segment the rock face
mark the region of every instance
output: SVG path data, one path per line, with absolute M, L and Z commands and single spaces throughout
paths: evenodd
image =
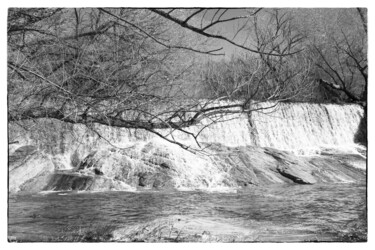
M 292 153 L 269 148 L 263 148 L 250 146 L 242 147 L 227 147 L 220 144 L 213 144 L 207 151 L 207 155 L 191 153 L 177 146 L 158 140 L 154 140 L 147 143 L 136 145 L 132 148 L 124 149 L 109 148 L 100 150 L 95 150 L 82 159 L 75 168 L 71 167 L 63 170 L 64 158 L 51 157 L 31 148 L 19 150 L 10 156 L 9 175 L 10 192 L 37 192 L 43 190 L 81 190 L 96 191 L 119 190 L 129 191 L 146 188 L 151 189 L 199 189 L 224 191 L 228 189 L 245 188 L 253 185 L 262 186 L 280 183 L 303 184 L 355 182 L 366 181 L 366 160 L 360 155 L 341 155 L 297 156 Z
M 36 192 L 41 191 L 52 174 L 53 174 L 55 167 L 52 160 L 48 157 L 35 150 L 29 152 L 29 154 L 22 150 L 21 153 L 17 152 L 9 157 L 9 190 L 11 193 L 20 192 Z
M 43 190 L 48 191 L 48 190 L 61 191 L 69 191 L 73 190 L 80 191 L 109 191 L 116 190 L 134 191 L 135 189 L 126 184 L 119 181 L 114 180 L 110 178 L 102 177 L 98 177 L 94 175 L 83 175 L 75 172 L 69 171 L 63 171 L 54 174 L 50 177 L 48 183 L 44 186 Z

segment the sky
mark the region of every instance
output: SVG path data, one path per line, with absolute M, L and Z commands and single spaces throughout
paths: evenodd
M 355 9 L 341 8 L 282 8 L 280 11 L 281 13 L 286 10 L 293 15 L 291 16 L 296 19 L 291 22 L 303 32 L 305 31 L 314 38 L 329 36 L 329 32 L 333 30 L 344 29 L 346 33 L 355 26 L 354 22 L 360 22 L 360 20 Z M 247 18 L 218 24 L 206 30 L 209 33 L 218 33 L 230 39 L 236 34 L 236 32 L 244 23 L 251 24 L 254 18 Z M 213 60 L 219 60 L 223 58 L 229 59 L 234 54 L 247 52 L 245 50 L 237 47 L 225 41 L 214 39 L 210 39 L 211 43 L 216 45 L 211 48 L 218 48 L 223 47 L 223 52 L 227 55 L 218 57 L 213 57 Z M 207 13 L 203 12 L 199 14 L 190 20 L 189 23 L 199 27 L 203 17 L 206 24 L 211 22 L 216 12 L 215 21 L 225 9 L 221 9 L 217 13 L 217 9 L 210 9 Z M 245 40 L 247 46 L 254 49 L 256 47 L 250 44 L 255 44 L 251 35 L 252 29 L 248 27 L 237 34 L 235 40 L 237 43 L 242 44 Z M 223 19 L 232 18 L 238 16 L 242 16 L 253 10 L 237 8 L 235 9 L 230 9 L 220 18 Z M 266 14 L 272 9 L 263 8 L 257 15 L 260 24 L 268 22 L 269 15 Z M 192 12 L 196 11 L 196 9 L 190 11 Z M 362 27 L 360 24 L 360 30 Z
M 235 20 L 218 24 L 207 30 L 209 33 L 213 33 L 218 32 L 222 35 L 229 38 L 233 38 L 236 32 L 243 24 L 247 19 L 243 19 L 239 20 Z M 215 40 L 216 45 L 215 48 L 223 47 L 223 51 L 226 59 L 230 58 L 233 54 L 238 53 L 244 51 L 238 48 L 231 44 L 225 41 L 219 40 Z M 247 11 L 245 9 L 238 8 L 234 9 L 231 9 L 225 12 L 225 14 L 220 18 L 223 19 L 232 18 L 238 16 L 242 16 L 247 14 Z M 210 23 L 216 12 L 216 9 L 211 9 L 213 10 L 208 11 L 204 18 L 207 23 Z M 244 30 L 237 34 L 235 41 L 241 41 L 241 42 L 245 40 L 248 33 Z M 224 8 L 215 15 L 215 20 L 224 12 Z M 223 56 L 212 58 L 215 60 L 224 58 Z
M 231 21 L 216 25 L 215 27 L 207 31 L 211 32 L 215 32 L 216 30 L 220 30 L 220 34 L 222 34 L 231 39 L 235 34 L 237 30 L 241 27 L 245 20 L 234 20 L 236 21 Z M 225 57 L 228 58 L 233 54 L 242 50 L 237 48 L 229 43 L 224 41 L 218 41 L 218 46 L 223 47 L 223 50 L 226 55 Z M 230 18 L 238 16 L 246 15 L 247 11 L 243 9 L 229 9 L 222 17 L 222 19 Z M 243 31 L 236 35 L 236 41 L 243 41 L 246 39 L 247 31 Z M 206 22 L 211 22 L 212 18 L 216 12 L 216 10 L 210 10 L 205 17 Z M 217 19 L 220 14 L 224 12 L 224 10 L 220 10 L 214 19 Z

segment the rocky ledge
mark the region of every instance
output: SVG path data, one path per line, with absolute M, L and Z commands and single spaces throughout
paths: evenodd
M 9 189 L 10 193 L 25 192 L 37 192 L 45 190 L 86 190 L 95 191 L 149 189 L 168 189 L 172 188 L 183 189 L 217 189 L 250 187 L 254 185 L 263 186 L 276 183 L 305 184 L 328 183 L 361 182 L 366 181 L 366 160 L 363 156 L 354 154 L 328 154 L 312 156 L 297 156 L 292 153 L 269 148 L 263 148 L 250 146 L 242 147 L 227 147 L 220 144 L 213 144 L 206 150 L 205 154 L 199 153 L 194 154 L 175 146 L 155 141 L 151 141 L 136 149 L 125 149 L 107 148 L 94 151 L 78 160 L 75 167 L 67 164 L 64 160 L 70 156 L 51 156 L 39 151 L 33 146 L 22 147 L 9 157 Z

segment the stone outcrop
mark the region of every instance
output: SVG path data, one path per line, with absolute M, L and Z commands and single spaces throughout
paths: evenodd
M 71 190 L 80 191 L 106 191 L 119 190 L 134 191 L 135 189 L 124 183 L 110 178 L 92 175 L 88 174 L 84 175 L 76 172 L 70 171 L 59 171 L 51 176 L 46 184 L 43 189 L 46 191 L 50 190 L 59 191 L 73 191 Z
M 9 191 L 12 193 L 23 191 L 26 192 L 37 192 L 42 190 L 50 178 L 53 174 L 55 167 L 52 160 L 47 156 L 35 150 L 29 151 L 30 155 L 22 149 L 21 153 L 17 152 L 9 157 Z
M 274 149 L 249 146 L 243 147 L 229 147 L 218 144 L 213 144 L 207 149 L 206 154 L 194 154 L 171 144 L 158 140 L 154 140 L 147 143 L 126 149 L 107 148 L 93 151 L 81 160 L 74 169 L 72 165 L 64 168 L 64 157 L 48 156 L 31 147 L 16 151 L 10 157 L 9 173 L 10 177 L 9 192 L 37 192 L 43 190 L 81 190 L 94 191 L 123 190 L 128 191 L 145 188 L 150 189 L 196 189 L 219 190 L 245 188 L 253 186 L 266 186 L 270 184 L 305 184 L 328 183 L 359 182 L 366 181 L 366 159 L 359 155 L 349 155 L 331 154 L 312 156 L 298 156 L 293 153 Z

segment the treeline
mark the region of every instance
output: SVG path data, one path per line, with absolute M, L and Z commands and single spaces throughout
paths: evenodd
M 259 52 L 267 51 L 281 53 L 290 50 L 293 45 L 299 52 L 293 55 L 281 57 L 268 56 L 263 54 L 247 53 L 232 55 L 231 59 L 209 60 L 203 67 L 201 78 L 205 88 L 205 94 L 216 96 L 226 96 L 230 99 L 245 98 L 249 96 L 256 100 L 277 100 L 323 102 L 348 102 L 365 103 L 367 96 L 367 21 L 365 9 L 313 9 L 293 10 L 283 9 L 281 10 L 269 10 L 263 17 L 263 27 L 255 17 L 249 25 L 252 34 L 253 42 Z

